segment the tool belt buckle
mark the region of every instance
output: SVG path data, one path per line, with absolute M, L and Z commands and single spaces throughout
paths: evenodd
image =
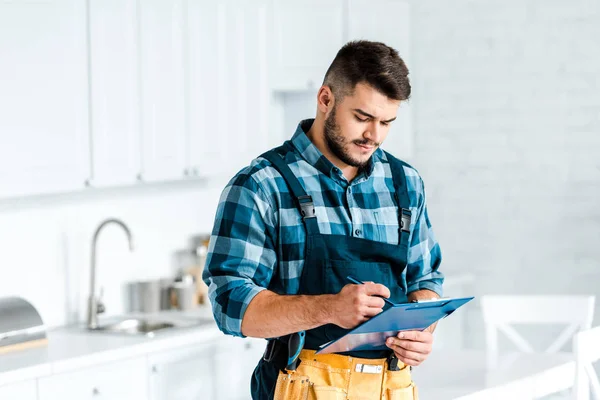
M 277 351 L 277 347 L 276 340 L 269 340 L 265 349 L 265 351 L 263 355 L 263 359 L 265 362 L 269 362 L 269 363 L 274 361 Z
M 398 366 L 398 359 L 393 352 L 388 356 L 387 361 L 388 371 L 399 371 L 400 369 Z

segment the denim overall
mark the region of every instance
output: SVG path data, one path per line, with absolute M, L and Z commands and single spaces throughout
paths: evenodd
M 269 161 L 285 180 L 290 190 L 291 195 L 297 199 L 297 204 L 303 218 L 306 231 L 306 255 L 298 294 L 308 295 L 337 294 L 348 282 L 347 275 L 362 281 L 371 281 L 385 285 L 391 292 L 390 299 L 395 302 L 405 302 L 407 298 L 401 285 L 402 273 L 406 266 L 407 260 L 411 217 L 403 162 L 386 153 L 390 165 L 395 191 L 395 199 L 399 212 L 399 244 L 391 244 L 342 235 L 324 235 L 319 232 L 312 199 L 306 192 L 282 157 L 287 151 L 293 151 L 293 147 L 288 140 L 284 145 L 267 152 L 261 156 Z M 274 388 L 280 368 L 273 364 L 261 360 L 255 370 L 252 382 L 252 395 L 254 400 L 272 399 Z M 304 348 L 316 350 L 320 345 L 340 337 L 349 331 L 333 324 L 329 324 L 307 331 Z M 386 358 L 392 350 L 382 351 L 361 351 L 341 353 L 345 355 L 364 358 Z

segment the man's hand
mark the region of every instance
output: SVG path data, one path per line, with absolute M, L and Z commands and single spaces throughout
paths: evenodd
M 391 337 L 386 340 L 386 345 L 393 350 L 397 358 L 404 363 L 411 366 L 419 366 L 428 356 L 432 350 L 433 334 L 428 330 L 423 331 L 407 331 L 401 332 L 395 337 Z
M 350 329 L 378 314 L 382 311 L 385 303 L 383 299 L 375 296 L 390 297 L 390 291 L 386 286 L 370 282 L 366 282 L 363 284 L 349 284 L 343 287 L 339 293 L 333 296 L 333 300 L 331 304 L 331 319 L 334 324 L 346 329 Z

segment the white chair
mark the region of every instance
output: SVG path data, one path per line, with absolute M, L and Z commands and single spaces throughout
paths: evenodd
M 575 400 L 588 400 L 590 397 L 590 388 L 595 400 L 600 400 L 600 382 L 597 374 L 592 364 L 600 359 L 600 326 L 588 330 L 577 333 L 574 338 L 574 350 L 576 358 L 576 366 L 575 387 L 573 392 Z
M 549 353 L 556 353 L 567 343 L 571 340 L 576 332 L 591 328 L 594 310 L 595 296 L 579 295 L 483 295 L 480 300 L 485 324 L 487 360 L 488 369 L 492 370 L 498 366 L 499 359 L 498 338 L 498 331 L 503 332 L 522 353 L 535 353 L 533 348 L 510 324 L 563 324 L 568 325 L 562 332 L 544 352 Z

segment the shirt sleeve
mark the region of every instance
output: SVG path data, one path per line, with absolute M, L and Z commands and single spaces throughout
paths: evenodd
M 267 287 L 271 279 L 276 262 L 274 218 L 273 211 L 266 196 L 254 179 L 249 175 L 240 173 L 230 181 L 223 191 L 219 202 L 209 245 L 209 250 L 202 278 L 209 288 L 209 295 L 215 320 L 220 330 L 227 334 L 244 337 L 241 330 L 242 319 L 249 303 L 256 295 Z
M 442 260 L 440 247 L 436 239 L 428 216 L 425 189 L 420 175 L 417 180 L 418 184 L 416 190 L 418 198 L 416 220 L 410 243 L 408 254 L 407 273 L 407 293 L 424 289 L 434 291 L 441 297 L 443 294 L 442 286 L 444 279 L 444 275 L 438 270 Z

